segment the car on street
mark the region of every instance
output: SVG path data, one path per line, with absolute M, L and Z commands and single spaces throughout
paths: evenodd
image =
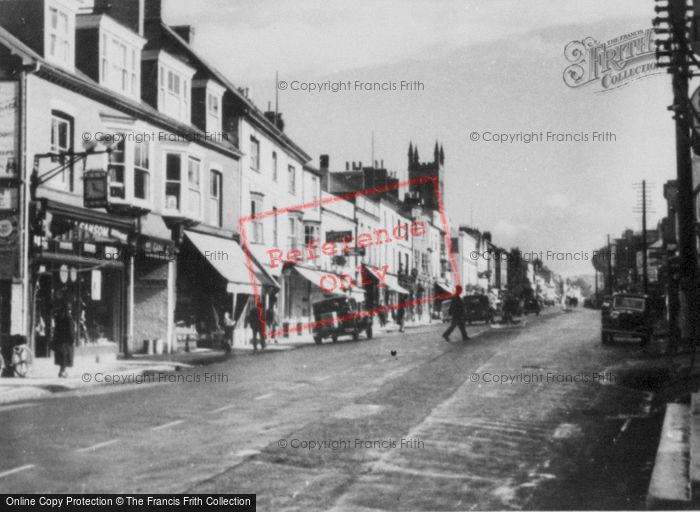
M 605 300 L 601 313 L 601 343 L 606 344 L 611 343 L 616 336 L 633 337 L 640 338 L 642 346 L 648 344 L 653 334 L 655 319 L 650 297 L 644 294 L 628 293 L 619 293 L 612 296 L 609 307 L 605 307 Z
M 341 296 L 324 299 L 311 304 L 314 318 L 313 337 L 315 343 L 320 344 L 326 338 L 331 338 L 334 343 L 341 336 L 350 336 L 355 340 L 359 339 L 360 333 L 365 332 L 368 339 L 372 339 L 372 314 L 366 310 L 363 304 L 358 302 L 352 297 Z
M 495 310 L 492 306 L 488 296 L 481 294 L 467 295 L 463 299 L 465 306 L 465 318 L 468 324 L 472 325 L 472 322 L 482 321 L 486 323 L 492 323 L 494 320 Z
M 523 313 L 526 315 L 530 313 L 534 313 L 538 316 L 541 312 L 542 306 L 539 300 L 535 298 L 532 297 L 525 299 L 523 306 Z

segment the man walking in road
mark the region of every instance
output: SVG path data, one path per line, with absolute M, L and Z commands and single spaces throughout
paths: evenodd
M 461 285 L 457 285 L 454 296 L 451 300 L 448 312 L 450 316 L 451 323 L 448 329 L 443 333 L 443 337 L 446 341 L 450 341 L 449 336 L 456 327 L 459 328 L 463 341 L 470 339 L 465 328 L 465 308 L 461 297 L 462 289 Z

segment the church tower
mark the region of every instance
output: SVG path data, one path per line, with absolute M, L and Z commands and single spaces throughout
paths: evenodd
M 440 195 L 444 196 L 444 163 L 445 159 L 443 146 L 436 141 L 434 146 L 433 157 L 432 161 L 424 162 L 420 162 L 417 145 L 413 145 L 412 140 L 409 144 L 408 155 L 408 175 L 409 181 L 416 180 L 420 178 L 429 177 L 437 178 L 440 190 Z M 425 182 L 423 183 L 411 183 L 410 188 L 411 193 L 417 199 L 419 203 L 430 209 L 439 210 L 438 197 L 432 182 Z

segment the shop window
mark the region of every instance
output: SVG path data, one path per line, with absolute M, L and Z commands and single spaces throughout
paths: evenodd
M 201 192 L 201 160 L 189 156 L 188 161 L 188 210 L 189 214 L 196 218 L 201 216 L 202 193 Z
M 52 111 L 51 120 L 51 129 L 50 152 L 58 155 L 53 160 L 56 162 L 69 163 L 69 157 L 59 155 L 72 154 L 73 148 L 74 122 L 72 117 L 60 111 Z M 51 183 L 73 191 L 74 169 L 72 164 L 59 174 L 56 179 L 52 179 Z
M 252 218 L 251 222 L 252 230 L 252 235 L 251 239 L 252 243 L 260 244 L 264 243 L 262 219 Z M 255 194 L 251 194 L 251 217 L 253 217 L 257 214 L 263 212 L 263 199 L 262 195 Z
M 150 196 L 150 172 L 149 149 L 149 145 L 146 141 L 134 144 L 134 162 L 133 166 L 134 170 L 134 197 L 137 199 L 148 200 Z
M 109 195 L 113 198 L 125 199 L 125 144 L 124 137 L 120 137 L 121 139 L 119 143 L 113 147 L 109 157 L 109 165 L 108 169 L 109 181 Z
M 166 209 L 173 210 L 180 210 L 181 188 L 181 155 L 176 153 L 168 153 L 166 156 L 166 191 Z
M 222 173 L 216 170 L 210 170 L 210 186 L 209 203 L 210 221 L 213 225 L 221 227 L 222 223 Z

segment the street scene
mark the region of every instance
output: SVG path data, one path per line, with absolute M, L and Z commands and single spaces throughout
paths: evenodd
M 69 391 L 45 401 L 2 406 L 5 453 L 2 470 L 32 464 L 31 468 L 3 478 L 3 489 L 15 492 L 143 493 L 155 488 L 160 492 L 211 493 L 233 489 L 257 494 L 260 510 L 361 510 L 568 509 L 572 500 L 595 509 L 643 509 L 661 423 L 651 387 L 639 381 L 637 368 L 626 361 L 631 349 L 625 345 L 600 351 L 595 311 L 580 309 L 566 313 L 550 310 L 538 317 L 528 316 L 524 325 L 493 330 L 482 324 L 470 329 L 470 342 L 440 340 L 441 325 L 424 326 L 370 340 L 340 342 L 319 347 L 313 345 L 256 356 L 249 352 L 221 362 L 154 375 L 166 382 L 96 386 Z M 651 376 L 660 370 L 658 363 L 642 365 Z
M 253 510 L 653 510 L 700 509 L 700 373 L 696 351 L 699 336 L 700 160 L 700 0 L 595 0 L 579 5 L 542 0 L 359 1 L 205 0 L 0 0 L 0 502 L 9 510 L 189 510 L 193 508 Z

